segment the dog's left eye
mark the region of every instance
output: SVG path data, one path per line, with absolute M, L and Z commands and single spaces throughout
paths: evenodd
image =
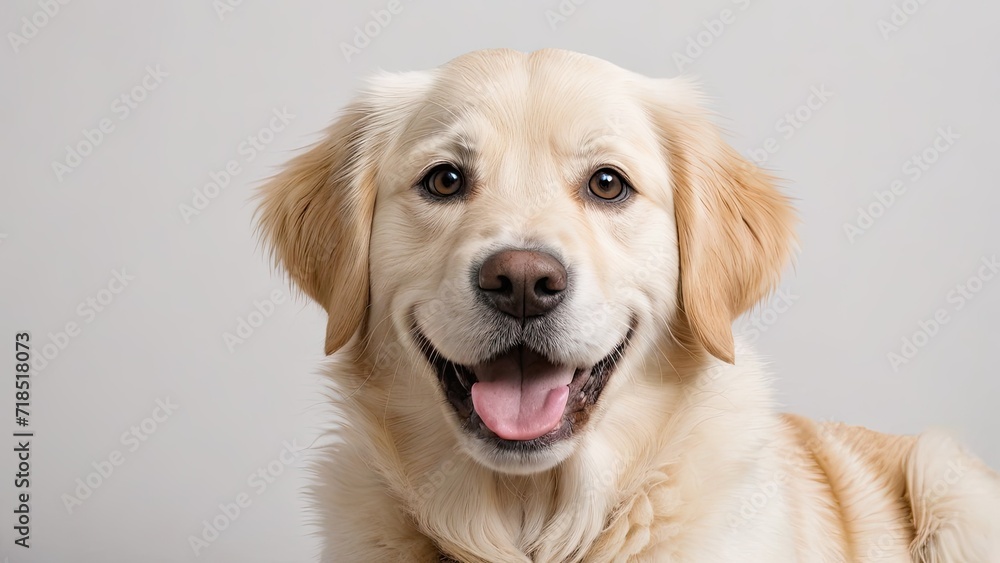
M 454 166 L 450 164 L 441 164 L 430 170 L 420 183 L 425 190 L 434 195 L 440 197 L 448 197 L 453 196 L 461 192 L 464 186 L 464 178 L 461 172 Z
M 589 181 L 589 190 L 594 196 L 606 201 L 619 201 L 627 197 L 629 188 L 627 184 L 618 172 L 609 168 L 602 168 L 593 174 Z

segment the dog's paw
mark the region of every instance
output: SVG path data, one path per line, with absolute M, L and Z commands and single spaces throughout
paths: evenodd
M 920 436 L 911 453 L 907 469 L 907 477 L 915 534 L 911 550 L 914 560 L 923 563 L 994 563 L 1000 560 L 1000 477 L 976 458 L 962 450 L 951 437 L 939 432 L 930 432 Z

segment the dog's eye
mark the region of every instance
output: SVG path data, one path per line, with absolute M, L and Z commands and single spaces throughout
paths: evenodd
M 429 171 L 422 181 L 422 186 L 429 192 L 434 195 L 441 197 L 448 197 L 453 196 L 461 192 L 464 186 L 464 178 L 461 172 L 455 166 L 448 164 L 442 164 Z
M 603 200 L 610 201 L 618 201 L 624 199 L 628 194 L 628 186 L 619 173 L 612 169 L 608 168 L 602 168 L 593 174 L 589 181 L 589 190 L 595 196 Z

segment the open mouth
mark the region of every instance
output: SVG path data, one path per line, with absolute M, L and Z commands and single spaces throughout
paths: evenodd
M 630 340 L 634 326 L 614 349 L 594 365 L 583 368 L 553 363 L 540 353 L 523 344 L 516 345 L 492 358 L 474 365 L 462 365 L 444 358 L 414 324 L 413 333 L 419 347 L 435 370 L 445 395 L 459 418 L 464 430 L 495 445 L 499 449 L 524 451 L 542 448 L 569 437 L 585 424 Z

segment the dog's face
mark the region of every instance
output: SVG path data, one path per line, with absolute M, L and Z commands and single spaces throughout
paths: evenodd
M 330 130 L 328 139 L 298 159 L 265 189 L 261 225 L 295 281 L 330 312 L 326 351 L 331 354 L 354 337 L 376 373 L 402 374 L 435 389 L 440 400 L 425 407 L 446 419 L 469 454 L 488 467 L 515 474 L 544 470 L 566 458 L 601 422 L 602 411 L 630 388 L 621 368 L 631 359 L 656 361 L 665 346 L 683 346 L 696 356 L 703 350 L 732 362 L 731 321 L 772 287 L 788 254 L 790 210 L 765 177 L 722 142 L 687 83 L 651 80 L 588 57 L 556 50 L 526 55 L 505 50 L 469 54 L 431 72 L 379 77 Z M 397 355 L 378 353 L 385 343 L 394 343 Z

